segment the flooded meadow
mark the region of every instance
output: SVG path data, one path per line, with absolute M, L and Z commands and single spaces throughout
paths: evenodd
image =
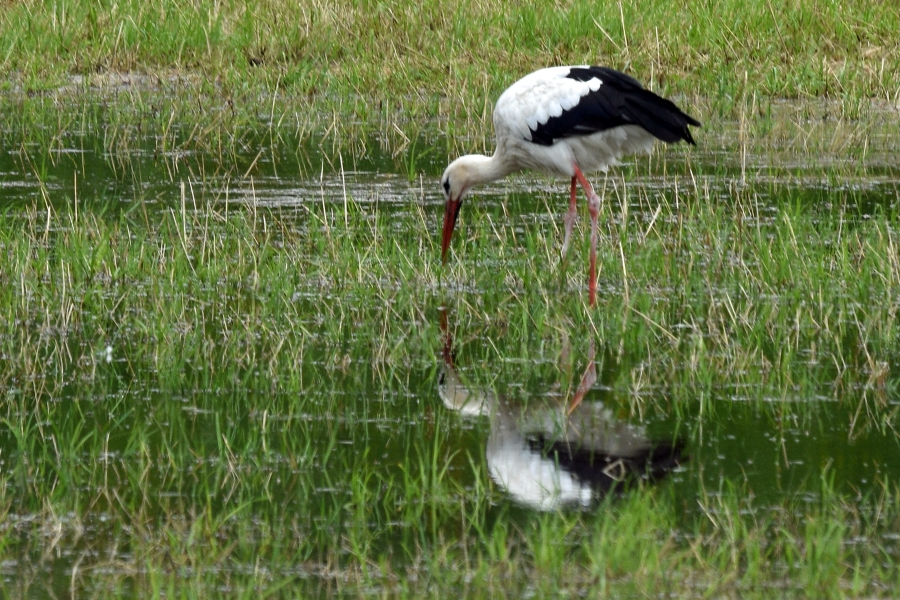
M 704 120 L 696 148 L 661 147 L 593 179 L 602 195 L 598 306 L 587 307 L 588 216 L 583 202 L 567 262 L 559 258 L 568 183 L 524 174 L 487 187 L 466 200 L 447 264 L 441 265 L 438 238 L 445 200 L 437 179 L 449 160 L 491 139 L 451 137 L 440 121 L 403 132 L 403 125 L 359 124 L 351 140 L 291 112 L 222 132 L 161 117 L 145 128 L 108 121 L 101 104 L 61 118 L 59 126 L 7 126 L 0 161 L 0 574 L 8 597 L 352 596 L 357 597 L 490 596 L 743 597 L 892 594 L 900 549 L 900 439 L 898 435 L 900 137 L 895 109 L 873 107 L 857 118 L 836 118 L 826 106 L 777 103 L 745 120 Z

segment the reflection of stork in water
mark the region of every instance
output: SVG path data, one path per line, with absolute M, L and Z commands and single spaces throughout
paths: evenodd
M 468 389 L 462 382 L 453 364 L 450 334 L 446 334 L 443 371 L 439 381 L 439 395 L 446 406 L 467 416 L 490 416 L 491 424 L 486 450 L 488 468 L 491 478 L 518 503 L 537 510 L 548 511 L 567 506 L 589 507 L 594 500 L 637 480 L 654 480 L 662 477 L 679 465 L 682 447 L 680 443 L 652 443 L 642 428 L 619 421 L 601 402 L 580 402 L 596 379 L 593 355 L 571 402 L 567 405 L 560 393 L 556 403 L 526 406 L 518 405 L 489 391 Z

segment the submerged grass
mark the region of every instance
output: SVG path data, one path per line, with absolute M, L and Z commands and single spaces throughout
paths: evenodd
M 127 213 L 34 211 L 22 216 L 7 214 L 2 230 L 5 255 L 3 302 L 9 353 L 18 369 L 7 376 L 30 381 L 47 366 L 28 357 L 59 360 L 61 374 L 78 365 L 93 370 L 95 361 L 77 358 L 127 334 L 129 344 L 139 343 L 141 364 L 129 364 L 133 372 L 180 372 L 185 364 L 242 366 L 272 364 L 274 374 L 299 356 L 308 338 L 370 343 L 365 354 L 371 363 L 404 364 L 416 359 L 431 362 L 436 307 L 449 302 L 464 321 L 522 337 L 557 329 L 586 330 L 623 354 L 651 359 L 661 379 L 715 386 L 739 382 L 743 373 L 770 378 L 777 389 L 796 379 L 845 385 L 884 384 L 897 347 L 897 293 L 900 275 L 894 208 L 888 205 L 867 216 L 844 204 L 811 212 L 791 202 L 768 215 L 758 215 L 759 200 L 750 189 L 721 201 L 710 188 L 698 188 L 650 207 L 635 217 L 614 197 L 623 189 L 612 179 L 606 183 L 600 262 L 599 309 L 588 312 L 583 305 L 584 271 L 578 246 L 565 273 L 558 265 L 557 215 L 549 213 L 539 222 L 502 218 L 503 206 L 467 206 L 453 260 L 443 269 L 436 262 L 436 241 L 423 205 L 413 198 L 407 214 L 354 202 L 320 213 L 318 208 L 298 211 L 247 207 L 160 212 L 154 225 L 137 210 Z M 676 357 L 689 357 L 690 370 Z

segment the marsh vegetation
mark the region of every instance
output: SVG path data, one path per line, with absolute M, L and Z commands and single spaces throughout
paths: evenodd
M 900 308 L 898 76 L 897 9 L 868 3 L 833 4 L 826 11 L 782 1 L 708 10 L 691 1 L 675 18 L 653 2 L 527 8 L 472 2 L 453 14 L 434 6 L 247 3 L 108 2 L 101 12 L 88 3 L 62 0 L 7 6 L 0 17 L 5 84 L 0 167 L 0 569 L 8 597 L 316 596 L 445 597 L 601 596 L 890 597 L 898 583 L 898 312 Z M 586 217 L 581 215 L 566 269 L 558 261 L 564 205 L 558 183 L 527 175 L 485 188 L 468 201 L 447 266 L 441 267 L 437 235 L 444 201 L 436 180 L 450 156 L 490 145 L 489 110 L 498 89 L 529 68 L 540 62 L 603 62 L 628 69 L 690 105 L 703 122 L 696 149 L 663 147 L 596 180 L 603 193 L 598 306 L 585 306 Z M 571 397 L 591 356 L 598 376 L 583 399 L 655 440 L 683 443 L 685 461 L 665 478 L 605 496 L 587 509 L 538 512 L 523 506 L 492 478 L 486 452 L 492 421 L 446 408 L 439 394 L 447 329 L 453 338 L 455 372 L 466 385 L 532 408 Z

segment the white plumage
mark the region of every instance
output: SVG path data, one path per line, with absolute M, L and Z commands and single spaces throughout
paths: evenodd
M 594 304 L 596 289 L 596 233 L 599 199 L 583 174 L 607 169 L 625 155 L 650 150 L 656 138 L 670 143 L 682 140 L 695 144 L 687 125 L 700 126 L 699 122 L 682 112 L 675 104 L 645 89 L 631 77 L 605 67 L 576 66 L 545 68 L 527 75 L 509 87 L 496 102 L 493 118 L 497 148 L 492 156 L 470 155 L 458 158 L 447 167 L 441 181 L 447 199 L 442 240 L 442 259 L 444 263 L 463 197 L 472 187 L 499 179 L 518 170 L 528 169 L 571 178 L 569 210 L 565 218 L 566 227 L 563 254 L 567 251 L 575 216 L 576 182 L 581 184 L 588 199 L 592 220 L 590 303 Z

